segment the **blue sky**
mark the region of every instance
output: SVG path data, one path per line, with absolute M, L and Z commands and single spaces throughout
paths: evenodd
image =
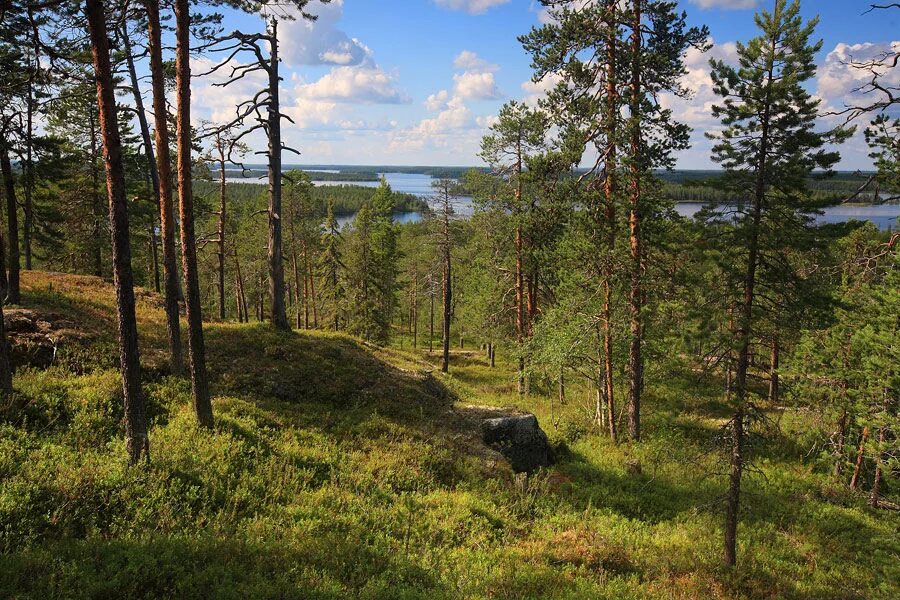
M 539 24 L 544 16 L 539 1 L 524 0 L 335 0 L 325 7 L 313 0 L 309 10 L 321 16 L 315 24 L 298 21 L 280 25 L 284 80 L 282 92 L 284 106 L 297 123 L 285 128 L 286 143 L 303 151 L 302 163 L 469 165 L 481 164 L 477 156 L 479 140 L 504 102 L 513 99 L 535 102 L 543 86 L 530 84 L 529 60 L 515 38 Z M 830 107 L 840 107 L 858 83 L 853 72 L 841 63 L 849 57 L 872 56 L 900 38 L 900 11 L 864 14 L 868 0 L 803 0 L 803 10 L 806 17 L 821 16 L 818 34 L 824 40 L 818 80 L 810 86 Z M 694 147 L 678 156 L 680 168 L 710 168 L 709 145 L 701 133 L 716 127 L 708 111 L 715 99 L 708 81 L 708 58 L 734 59 L 734 42 L 754 36 L 753 8 L 769 8 L 775 0 L 680 0 L 692 24 L 708 24 L 716 46 L 705 57 L 695 52 L 688 56 L 689 75 L 684 82 L 697 93 L 691 101 L 669 100 L 677 116 L 695 128 Z M 223 121 L 233 113 L 235 103 L 252 94 L 260 82 L 252 80 L 224 89 L 212 86 L 209 77 L 194 81 L 194 117 Z M 842 169 L 866 168 L 870 165 L 861 135 L 843 147 Z M 226 13 L 226 29 L 258 30 L 263 26 L 259 16 Z M 202 71 L 204 59 L 199 59 L 194 72 Z M 253 139 L 253 146 L 262 146 L 262 139 Z

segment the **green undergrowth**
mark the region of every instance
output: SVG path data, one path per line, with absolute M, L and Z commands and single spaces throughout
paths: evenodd
M 207 343 L 216 425 L 213 431 L 198 430 L 192 414 L 189 382 L 164 373 L 164 324 L 155 296 L 140 296 L 138 310 L 146 369 L 145 397 L 151 422 L 151 464 L 129 468 L 124 461 L 120 380 L 112 360 L 110 286 L 89 279 L 26 273 L 24 305 L 67 313 L 91 330 L 89 341 L 65 351 L 57 367 L 16 373 L 16 401 L 5 407 L 0 431 L 0 598 L 894 598 L 900 596 L 896 513 L 871 510 L 804 457 L 805 445 L 790 429 L 755 447 L 757 469 L 747 477 L 737 570 L 720 567 L 722 477 L 715 441 L 723 419 L 716 383 L 676 374 L 647 390 L 644 443 L 612 445 L 593 425 L 590 391 L 572 387 L 563 406 L 537 381 L 526 399 L 515 396 L 513 362 L 500 351 L 498 367 L 492 370 L 479 352 L 454 354 L 450 376 L 428 375 L 435 359 L 405 344 L 378 350 L 346 336 L 319 332 L 279 334 L 262 325 L 208 324 Z M 468 405 L 514 406 L 535 412 L 555 447 L 558 464 L 524 481 L 478 443 L 477 426 L 463 416 Z

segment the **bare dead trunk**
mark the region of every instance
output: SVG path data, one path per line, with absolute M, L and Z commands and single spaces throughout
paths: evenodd
M 284 276 L 282 234 L 282 163 L 281 116 L 280 111 L 279 92 L 277 20 L 272 18 L 270 28 L 270 56 L 268 72 L 269 76 L 268 131 L 269 223 L 268 258 L 269 280 L 269 291 L 271 307 L 272 325 L 278 330 L 290 330 L 290 324 L 287 318 L 284 300 Z
M 205 352 L 194 224 L 192 180 L 190 103 L 191 99 L 190 76 L 190 0 L 175 0 L 176 32 L 176 86 L 177 108 L 176 124 L 178 177 L 180 216 L 180 234 L 182 249 L 182 263 L 185 286 L 185 295 L 193 405 L 199 423 L 202 427 L 213 428 L 213 415 L 209 392 L 205 358 Z
M 146 419 L 141 387 L 141 374 L 137 332 L 129 234 L 128 209 L 124 175 L 125 171 L 119 134 L 113 75 L 110 59 L 103 0 L 86 0 L 85 9 L 92 46 L 93 61 L 97 83 L 97 97 L 108 192 L 114 282 L 117 302 L 117 319 L 125 417 L 126 445 L 129 461 L 135 464 L 143 458 L 149 460 L 149 444 Z
M 176 224 L 174 213 L 169 135 L 167 117 L 165 78 L 162 57 L 161 26 L 158 0 L 144 0 L 148 19 L 148 44 L 153 96 L 153 108 L 155 124 L 156 160 L 159 185 L 159 195 L 158 199 L 163 255 L 163 269 L 166 322 L 170 369 L 173 375 L 181 375 L 184 371 L 182 347 L 180 333 L 180 316 L 179 301 L 180 291 L 176 244 Z
M 218 285 L 219 307 L 219 316 L 220 320 L 225 320 L 226 316 L 225 299 L 225 256 L 226 252 L 225 237 L 226 209 L 226 186 L 225 151 L 221 141 L 219 142 L 220 174 L 220 203 L 218 219 Z

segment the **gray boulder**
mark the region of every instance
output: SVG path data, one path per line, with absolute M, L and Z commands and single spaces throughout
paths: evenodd
M 536 418 L 532 413 L 519 416 L 510 416 L 483 420 L 481 428 L 483 439 L 486 444 L 497 450 L 510 462 L 512 469 L 516 472 L 532 472 L 541 467 L 548 467 L 552 462 L 552 452 L 546 435 L 540 427 Z

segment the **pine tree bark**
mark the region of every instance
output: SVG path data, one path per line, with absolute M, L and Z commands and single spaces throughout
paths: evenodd
M 516 316 L 516 330 L 519 356 L 518 357 L 518 375 L 517 392 L 521 397 L 525 392 L 525 359 L 523 354 L 524 350 L 525 324 L 524 287 L 523 260 L 523 238 L 521 225 L 517 223 L 515 232 L 515 282 Z M 521 183 L 517 190 L 517 198 L 521 198 Z
M 443 303 L 442 342 L 442 372 L 447 373 L 449 369 L 450 326 L 452 293 L 451 270 L 449 251 L 445 251 L 444 261 Z
M 442 372 L 449 373 L 450 322 L 452 313 L 452 300 L 453 296 L 452 287 L 451 254 L 450 219 L 450 204 L 449 191 L 444 188 L 443 224 L 442 240 L 443 266 L 443 311 L 442 334 L 443 351 L 442 364 Z
M 430 320 L 429 343 L 429 353 L 433 353 L 434 327 L 434 291 L 432 288 L 430 295 Z
M 616 32 L 617 25 L 615 16 L 617 0 L 607 0 L 607 26 L 609 33 L 607 44 L 607 100 L 605 124 L 607 138 L 606 175 L 604 185 L 606 240 L 606 255 L 601 261 L 603 301 L 602 316 L 603 338 L 603 369 L 606 403 L 609 417 L 609 431 L 611 439 L 615 442 L 617 438 L 614 404 L 611 300 L 612 256 L 615 246 L 616 217 L 615 200 L 616 185 L 615 178 L 617 147 L 618 91 L 616 84 L 617 71 Z
M 190 0 L 175 0 L 176 32 L 176 94 L 177 104 L 176 129 L 180 232 L 182 251 L 182 263 L 185 286 L 185 299 L 188 330 L 189 352 L 193 405 L 199 423 L 202 427 L 213 428 L 213 415 L 209 392 L 205 358 L 205 348 L 203 331 L 194 224 L 192 180 L 190 102 L 191 93 L 190 82 L 191 73 L 190 62 Z
M 642 143 L 640 125 L 640 116 L 642 96 L 641 67 L 640 59 L 642 47 L 641 34 L 642 4 L 640 0 L 634 0 L 633 5 L 632 35 L 631 114 L 631 155 L 630 159 L 631 189 L 629 220 L 631 264 L 629 299 L 630 325 L 629 372 L 629 396 L 628 400 L 629 434 L 633 440 L 640 441 L 640 413 L 643 378 L 642 342 L 643 332 L 642 306 L 643 294 L 642 290 L 643 260 L 641 242 L 640 219 L 641 184 L 641 153 Z
M 8 140 L 0 138 L 0 169 L 2 173 L 5 189 L 7 217 L 8 254 L 7 267 L 7 290 L 6 299 L 11 304 L 17 304 L 21 301 L 20 290 L 20 259 L 18 234 L 18 205 L 9 152 Z
M 121 33 L 125 55 L 135 106 L 135 111 L 137 115 L 144 153 L 147 161 L 147 171 L 152 187 L 154 195 L 154 201 L 159 209 L 160 188 L 159 173 L 153 148 L 149 126 L 137 75 L 127 23 L 123 22 Z M 160 279 L 158 257 L 158 243 L 154 218 L 150 227 L 151 255 L 155 292 L 160 293 Z
M 23 166 L 23 193 L 24 197 L 23 210 L 23 242 L 25 269 L 32 270 L 32 243 L 34 224 L 34 215 L 33 192 L 34 185 L 33 164 L 33 129 L 34 111 L 33 76 L 28 80 L 26 103 L 26 125 L 25 136 L 26 154 Z
M 110 59 L 103 0 L 86 0 L 85 9 L 92 46 L 93 61 L 97 83 L 97 97 L 108 193 L 114 282 L 117 302 L 117 319 L 125 414 L 126 446 L 129 460 L 132 464 L 149 457 L 149 442 L 147 432 L 147 424 L 141 387 L 141 374 L 136 321 L 129 233 L 128 210 L 124 177 L 125 171 L 119 134 L 113 75 Z
M 236 300 L 239 317 L 238 315 L 239 322 L 245 322 L 249 323 L 249 316 L 248 309 L 239 259 L 238 253 L 237 244 L 234 244 L 234 252 L 236 284 Z
M 856 490 L 858 486 L 861 473 L 865 449 L 869 431 L 868 426 L 864 426 L 860 439 L 854 471 L 851 478 L 850 485 L 850 490 Z
M 5 327 L 5 318 L 3 314 L 4 296 L 3 290 L 0 290 L 0 400 L 9 400 L 13 392 L 13 375 L 10 354 L 9 343 Z
M 90 148 L 90 172 L 92 184 L 91 194 L 93 219 L 92 227 L 93 241 L 91 245 L 94 277 L 103 277 L 102 252 L 102 238 L 101 234 L 103 214 L 103 204 L 99 189 L 100 185 L 100 178 L 97 166 L 99 155 L 97 144 L 97 128 L 93 110 L 89 110 Z
M 0 272 L 3 276 L 0 280 L 0 400 L 9 400 L 13 392 L 13 373 L 12 364 L 10 358 L 10 347 L 5 327 L 5 320 L 3 312 L 3 307 L 5 300 L 6 291 L 5 268 L 5 246 L 2 234 L 0 230 Z
M 770 376 L 768 396 L 769 403 L 774 404 L 778 402 L 779 396 L 779 378 L 778 371 L 780 359 L 780 348 L 778 339 L 774 338 L 772 342 L 769 371 Z
M 179 301 L 180 291 L 175 238 L 176 232 L 172 186 L 170 144 L 167 117 L 165 78 L 163 67 L 159 0 L 144 0 L 148 21 L 148 44 L 153 97 L 153 108 L 155 123 L 156 158 L 159 187 L 158 201 L 160 216 L 160 227 L 163 251 L 163 271 L 166 319 L 170 369 L 173 375 L 181 375 L 184 370 L 180 328 L 180 316 Z

